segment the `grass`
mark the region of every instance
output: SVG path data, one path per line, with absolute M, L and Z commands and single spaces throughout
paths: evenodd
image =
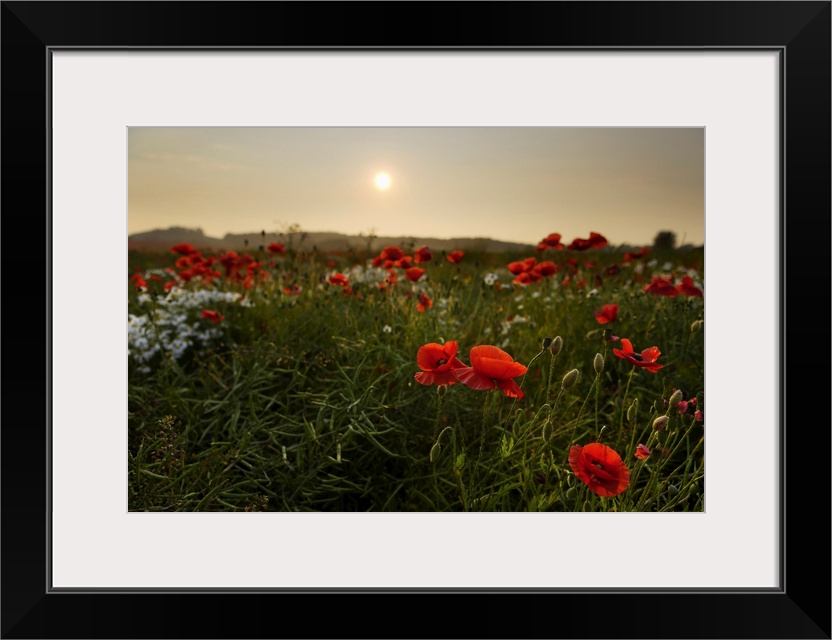
M 139 511 L 704 511 L 704 424 L 693 413 L 704 410 L 704 299 L 685 295 L 666 297 L 642 291 L 656 274 L 676 280 L 689 273 L 702 283 L 702 250 L 655 252 L 626 264 L 622 252 L 608 247 L 602 250 L 537 254 L 538 259 L 556 261 L 560 271 L 526 286 L 514 284 L 506 264 L 529 257 L 468 252 L 456 266 L 439 254 L 423 265 L 426 274 L 415 284 L 394 268 L 398 281 L 380 291 L 382 272 L 364 267 L 373 256 L 356 251 L 337 256 L 288 251 L 285 256 L 254 250 L 249 289 L 241 276 L 229 279 L 218 260 L 213 266 L 219 276 L 186 281 L 164 270 L 181 257 L 175 254 L 130 254 L 131 268 L 147 281 L 140 291 L 131 279 L 127 295 L 131 315 L 128 430 L 129 509 Z M 460 359 L 468 365 L 470 347 L 495 344 L 529 369 L 521 378 L 523 399 L 510 398 L 499 389 L 477 391 L 463 384 L 425 386 L 415 381 L 417 352 L 423 344 L 458 341 Z M 600 442 L 617 451 L 631 475 L 626 489 L 612 497 L 599 496 L 577 477 L 568 459 L 571 446 Z M 630 339 L 637 352 L 657 345 L 664 368 L 652 373 L 612 354 L 622 343 L 613 337 Z M 619 304 L 617 320 L 601 326 L 593 314 L 604 304 Z M 684 413 L 666 403 L 677 388 L 689 404 Z M 326 278 L 337 270 L 351 278 L 349 287 L 330 284 Z M 199 314 L 206 307 L 225 316 L 215 324 Z M 563 343 L 556 356 L 544 344 L 558 335 Z M 416 310 L 420 292 L 434 303 L 422 313 Z M 643 461 L 633 455 L 641 443 L 653 452 Z M 561 381 L 573 369 L 579 373 L 570 387 Z M 669 417 L 661 431 L 653 428 L 657 417 Z

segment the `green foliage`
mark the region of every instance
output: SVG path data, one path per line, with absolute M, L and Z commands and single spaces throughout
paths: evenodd
M 352 282 L 352 291 L 327 283 L 326 276 L 372 257 L 354 249 L 348 257 L 290 253 L 273 260 L 253 252 L 269 275 L 248 288 L 219 276 L 208 285 L 197 280 L 175 285 L 188 291 L 234 292 L 240 298 L 213 304 L 226 318 L 216 325 L 199 317 L 199 306 L 182 311 L 193 332 L 216 330 L 201 341 L 194 336 L 183 354 L 161 351 L 142 362 L 131 356 L 128 395 L 128 475 L 130 511 L 704 511 L 704 427 L 692 412 L 704 409 L 703 299 L 681 295 L 670 299 L 641 291 L 662 265 L 644 268 L 639 261 L 610 276 L 606 267 L 623 264 L 619 252 L 608 251 L 540 257 L 561 263 L 576 256 L 580 264 L 564 285 L 565 270 L 524 287 L 514 284 L 505 264 L 528 257 L 468 252 L 458 266 L 435 254 L 422 281 L 411 284 L 399 269 L 398 282 L 382 292 L 374 282 Z M 441 392 L 415 381 L 417 351 L 424 343 L 458 341 L 460 359 L 468 365 L 470 347 L 495 344 L 529 367 L 522 379 L 523 399 L 509 398 L 498 389 L 480 392 L 458 383 Z M 599 497 L 576 477 L 568 461 L 570 447 L 600 440 L 620 454 L 631 473 L 628 489 L 613 497 Z M 146 294 L 129 285 L 129 312 L 156 328 L 166 294 L 161 281 L 149 281 Z M 637 352 L 657 345 L 664 368 L 653 374 L 615 356 L 610 336 L 630 339 Z M 177 256 L 132 254 L 130 270 L 171 267 Z M 702 250 L 675 253 L 673 269 L 702 269 Z M 604 304 L 619 304 L 618 320 L 602 327 L 593 314 Z M 681 413 L 665 404 L 675 388 L 697 403 Z M 555 355 L 541 344 L 559 335 L 563 345 Z M 422 313 L 415 308 L 421 292 L 434 302 Z M 645 461 L 634 457 L 639 443 L 653 451 Z M 652 430 L 655 418 L 668 415 L 666 430 Z

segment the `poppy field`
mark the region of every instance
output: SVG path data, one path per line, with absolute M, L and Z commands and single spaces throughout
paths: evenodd
M 325 511 L 330 512 L 565 511 L 704 511 L 704 248 L 619 247 L 595 231 L 569 241 L 557 233 L 531 239 L 528 253 L 511 254 L 462 249 L 435 253 L 429 246 L 389 246 L 325 253 L 293 246 L 292 238 L 262 236 L 262 244 L 242 251 L 208 251 L 181 242 L 166 252 L 131 252 L 128 281 L 128 502 L 130 511 Z

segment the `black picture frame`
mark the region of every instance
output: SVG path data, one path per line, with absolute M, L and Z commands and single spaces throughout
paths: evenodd
M 8 347 L 2 365 L 2 563 L 2 638 L 506 637 L 519 638 L 830 638 L 830 462 L 828 334 L 829 302 L 816 288 L 827 288 L 830 259 L 830 2 L 658 2 L 365 3 L 241 2 L 2 2 L 0 41 L 2 48 L 2 192 L 3 336 Z M 759 346 L 780 351 L 781 488 L 784 507 L 780 524 L 783 547 L 779 590 L 652 592 L 643 590 L 546 592 L 534 591 L 387 591 L 229 592 L 55 592 L 50 589 L 48 551 L 50 385 L 50 326 L 61 320 L 50 315 L 49 85 L 50 52 L 65 47 L 92 49 L 141 47 L 207 49 L 219 47 L 468 49 L 587 48 L 650 50 L 679 47 L 707 50 L 765 49 L 779 51 L 783 83 L 781 99 L 781 344 Z M 752 233 L 736 242 L 753 253 Z M 792 382 L 791 402 L 786 403 L 786 377 Z M 754 490 L 753 461 L 749 464 L 749 491 Z

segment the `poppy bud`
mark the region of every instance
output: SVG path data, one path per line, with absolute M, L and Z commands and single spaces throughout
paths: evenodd
M 447 390 L 447 385 L 442 384 L 437 386 L 437 392 L 440 397 L 445 395 L 445 394 Z
M 556 336 L 552 341 L 549 348 L 553 356 L 557 356 L 560 352 L 562 348 L 563 344 L 563 340 L 561 336 Z
M 552 338 L 548 337 L 544 337 L 542 344 L 542 348 L 545 349 L 549 348 L 552 343 Z
M 670 397 L 668 401 L 669 408 L 672 409 L 676 407 L 681 401 L 683 396 L 682 391 L 677 389 Z
M 695 320 L 691 325 L 690 330 L 692 334 L 694 334 L 701 330 L 703 324 L 703 320 Z
M 573 386 L 577 381 L 579 377 L 579 373 L 578 369 L 572 369 L 563 376 L 562 381 L 562 389 L 567 390 Z
M 429 462 L 434 462 L 438 456 L 441 450 L 441 445 L 437 441 L 432 447 L 430 451 L 429 458 Z
M 574 487 L 570 487 L 566 492 L 566 497 L 567 499 L 574 500 L 576 496 L 577 492 L 576 488 Z
M 662 411 L 664 408 L 666 401 L 665 401 L 661 399 L 657 399 L 653 404 L 653 406 L 656 412 Z
M 602 372 L 604 367 L 604 358 L 600 353 L 596 353 L 594 360 L 593 365 L 595 371 L 599 376 Z
M 637 411 L 638 399 L 636 398 L 631 404 L 627 412 L 627 418 L 628 422 L 632 422 L 634 419 Z
M 669 420 L 668 416 L 663 415 L 658 417 L 653 421 L 652 426 L 654 430 L 659 431 L 663 431 L 665 427 Z

